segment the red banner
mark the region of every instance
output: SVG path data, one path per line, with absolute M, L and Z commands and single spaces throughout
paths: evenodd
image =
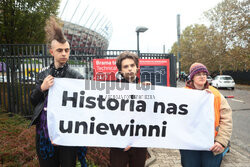
M 151 84 L 157 85 L 161 85 L 170 86 L 170 72 L 169 59 L 140 59 L 139 62 L 139 68 L 140 68 L 139 72 L 137 76 L 144 81 L 149 81 L 153 83 Z M 94 69 L 93 76 L 94 74 L 93 79 L 97 81 L 103 81 L 116 80 L 116 74 L 118 70 L 116 66 L 116 59 L 93 59 L 93 65 Z
M 93 76 L 94 74 L 93 79 L 97 81 L 116 80 L 115 74 L 119 71 L 118 70 L 116 66 L 116 59 L 93 59 L 93 71 L 94 69 Z

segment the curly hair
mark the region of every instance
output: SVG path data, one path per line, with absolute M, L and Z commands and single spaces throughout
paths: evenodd
M 46 34 L 46 40 L 49 45 L 51 45 L 51 43 L 53 40 L 57 40 L 59 42 L 64 44 L 66 41 L 66 40 L 63 34 L 62 29 L 58 22 L 59 22 L 54 16 L 50 16 L 50 17 L 46 22 L 45 30 Z

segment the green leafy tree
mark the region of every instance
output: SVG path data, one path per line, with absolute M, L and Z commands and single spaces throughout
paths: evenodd
M 220 55 L 218 54 L 216 55 L 224 57 L 224 65 L 227 69 L 232 70 L 249 70 L 250 64 L 249 38 L 249 0 L 241 0 L 243 1 L 235 0 L 224 0 L 215 7 L 209 10 L 204 13 L 205 17 L 210 21 L 212 27 L 210 27 L 213 32 L 219 32 L 213 35 L 217 35 L 222 39 L 220 39 L 223 43 L 220 48 Z
M 201 25 L 195 24 L 197 25 L 192 25 L 185 28 L 181 35 L 180 41 L 180 45 L 181 59 L 180 58 L 182 72 L 183 71 L 184 71 L 188 72 L 190 65 L 195 62 L 199 62 L 203 63 L 207 65 L 209 63 L 207 62 L 211 57 L 211 52 L 210 48 L 207 44 L 207 39 L 208 29 L 205 25 Z M 172 47 L 172 51 L 176 56 L 177 54 L 178 47 L 176 42 Z
M 226 44 L 221 33 L 220 33 L 213 27 L 210 26 L 207 30 L 206 35 L 206 40 L 205 40 L 207 47 L 208 53 L 209 53 L 207 58 L 206 59 L 206 64 L 211 72 L 216 71 L 217 71 L 221 74 L 222 74 L 224 70 L 228 70 L 228 66 L 229 58 L 230 58 L 227 53 L 226 46 Z
M 17 44 L 44 43 L 45 37 L 44 27 L 46 20 L 52 15 L 56 15 L 59 7 L 60 0 L 1 0 L 0 3 L 0 43 L 13 44 Z
M 203 63 L 207 66 L 210 72 L 218 71 L 221 75 L 225 70 L 248 70 L 250 69 L 249 30 L 249 0 L 244 0 L 240 1 L 234 0 L 224 0 L 215 7 L 209 10 L 204 13 L 205 17 L 210 21 L 211 25 L 208 28 L 204 25 L 192 25 L 185 28 L 181 35 L 180 45 L 181 59 L 181 65 L 182 70 L 188 71 L 189 66 L 195 61 Z M 176 56 L 178 47 L 176 43 L 172 47 L 172 51 Z
M 221 73 L 225 70 L 228 70 L 231 58 L 228 54 L 226 49 L 226 44 L 223 39 L 223 36 L 217 30 L 212 27 L 209 27 L 209 28 L 204 25 L 200 25 L 196 24 L 197 25 L 192 25 L 185 28 L 181 35 L 180 41 L 181 63 L 181 67 L 184 71 L 188 72 L 190 65 L 195 62 L 199 62 L 205 64 L 208 68 L 210 72 L 217 71 Z M 175 43 L 172 48 L 172 53 L 177 53 L 178 46 Z

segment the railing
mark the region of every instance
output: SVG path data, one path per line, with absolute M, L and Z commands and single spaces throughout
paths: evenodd
M 33 113 L 33 107 L 30 102 L 29 97 L 30 93 L 33 88 L 35 84 L 35 79 L 40 69 L 43 67 L 49 66 L 53 61 L 53 57 L 48 53 L 47 46 L 43 44 L 25 45 L 4 45 L 0 44 L 0 92 L 1 90 L 0 99 L 1 109 L 7 110 L 12 113 L 18 113 L 24 116 L 30 117 Z M 68 62 L 71 67 L 77 70 L 82 73 L 85 79 L 92 79 L 93 75 L 93 59 L 104 58 L 115 58 L 125 50 L 102 50 L 99 48 L 88 48 L 76 47 L 71 49 L 71 53 L 70 58 Z M 176 74 L 175 59 L 173 55 L 169 54 L 141 53 L 140 56 L 141 59 L 170 59 L 170 66 L 171 72 L 170 81 L 172 86 L 176 86 Z M 135 49 L 130 51 L 136 53 Z

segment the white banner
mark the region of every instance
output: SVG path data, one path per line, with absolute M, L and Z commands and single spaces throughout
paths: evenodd
M 80 146 L 115 147 L 124 148 L 129 145 L 133 147 L 153 147 L 177 149 L 208 150 L 214 144 L 214 118 L 213 95 L 204 91 L 192 90 L 181 88 L 176 88 L 157 86 L 147 86 L 136 84 L 83 80 L 60 78 L 55 78 L 53 86 L 49 89 L 47 115 L 49 135 L 51 139 L 55 144 L 69 146 Z

